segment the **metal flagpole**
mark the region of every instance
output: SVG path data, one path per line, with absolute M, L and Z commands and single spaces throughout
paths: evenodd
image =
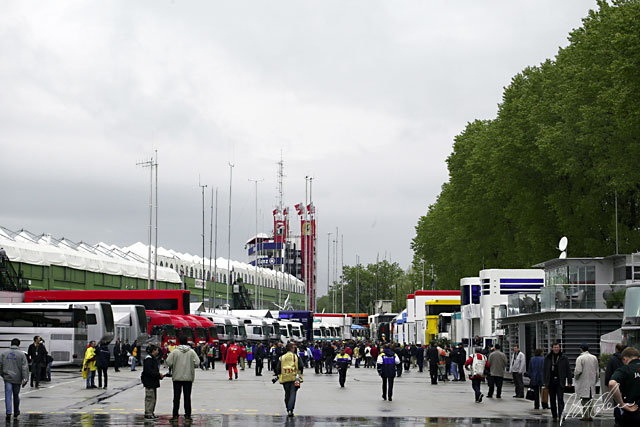
M 157 280 L 158 258 L 158 163 L 157 158 L 158 160 L 157 150 L 155 150 L 155 198 L 156 202 L 155 209 L 155 255 L 154 260 L 155 264 L 154 271 L 154 282 L 153 289 L 157 289 Z
M 343 273 L 344 265 L 344 237 L 345 236 L 341 235 L 341 271 L 340 275 L 341 289 L 341 313 L 345 314 L 344 313 L 344 277 Z
M 135 164 L 137 165 L 150 168 L 150 182 L 149 205 L 149 218 L 148 241 L 148 284 L 147 288 L 150 289 L 152 288 L 151 279 L 151 263 L 152 231 L 153 207 L 153 172 L 154 160 L 152 155 L 150 160 L 143 162 L 139 162 Z
M 214 190 L 212 186 L 211 212 L 210 219 L 210 240 L 209 263 L 209 273 L 211 281 L 212 282 L 210 287 L 209 298 L 209 312 L 212 308 L 212 299 L 215 295 L 215 277 L 213 276 L 212 263 L 213 229 L 213 214 L 214 204 L 213 206 L 214 200 Z
M 232 283 L 231 272 L 230 260 L 231 256 L 231 224 L 232 202 L 232 172 L 234 165 L 229 162 L 230 172 L 230 182 L 229 203 L 229 207 L 228 230 L 228 276 L 226 294 L 226 300 L 227 310 L 229 307 L 229 289 Z
M 258 307 L 258 183 L 264 180 L 262 179 L 259 180 L 255 179 L 250 179 L 248 180 L 255 183 L 255 233 L 256 231 L 255 238 L 254 250 L 255 256 L 255 273 L 254 282 L 255 298 L 256 310 Z
M 214 266 L 213 289 L 213 306 L 215 309 L 216 287 L 215 283 L 218 277 L 217 274 L 217 251 L 218 229 L 218 189 L 216 186 L 215 193 L 215 230 L 214 253 Z
M 207 188 L 207 185 L 202 185 L 199 181 L 199 187 L 201 187 L 202 193 L 202 271 L 201 275 L 202 285 L 202 302 L 204 307 L 205 299 L 205 289 L 206 285 L 205 272 L 205 188 Z M 157 247 L 156 250 L 157 253 Z
M 331 280 L 330 269 L 331 247 L 331 241 L 330 237 L 332 233 L 328 231 L 327 236 L 327 293 L 328 291 L 327 297 L 328 295 L 327 302 L 327 306 L 328 308 L 330 301 L 331 303 Z

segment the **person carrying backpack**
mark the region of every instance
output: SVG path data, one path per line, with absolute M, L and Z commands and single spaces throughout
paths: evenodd
M 472 388 L 475 393 L 475 399 L 476 403 L 482 402 L 483 395 L 480 388 L 481 382 L 484 381 L 484 369 L 490 366 L 486 357 L 482 352 L 481 347 L 475 347 L 475 354 L 471 355 L 465 363 L 465 370 L 467 371 L 472 382 Z

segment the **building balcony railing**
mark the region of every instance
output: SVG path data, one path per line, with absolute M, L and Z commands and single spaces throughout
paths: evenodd
M 624 299 L 626 286 L 622 285 L 604 284 L 579 284 L 575 285 L 558 285 L 546 286 L 541 289 L 540 296 L 540 311 L 549 311 L 569 309 L 620 309 L 624 307 Z
M 530 314 L 540 312 L 540 295 L 536 293 L 517 293 L 515 294 L 509 295 L 506 316 L 513 316 L 523 314 Z

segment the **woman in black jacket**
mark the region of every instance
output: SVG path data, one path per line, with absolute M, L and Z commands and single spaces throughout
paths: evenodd
M 145 390 L 145 420 L 154 420 L 158 419 L 154 413 L 157 397 L 157 390 L 160 386 L 160 380 L 165 376 L 160 373 L 158 360 L 159 348 L 154 345 L 150 345 L 147 349 L 147 355 L 143 362 L 143 371 L 141 375 L 141 380 Z

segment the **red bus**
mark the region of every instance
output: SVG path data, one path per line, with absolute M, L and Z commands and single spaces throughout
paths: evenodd
M 211 345 L 217 345 L 219 340 L 218 338 L 216 326 L 214 322 L 202 316 L 194 315 L 192 314 L 188 317 L 192 317 L 198 320 L 205 329 L 206 329 L 208 337 L 208 343 Z
M 171 315 L 151 310 L 146 310 L 148 329 L 148 334 L 152 337 L 152 341 L 164 349 L 170 344 L 177 345 L 177 331 L 171 319 Z
M 190 291 L 186 290 L 81 290 L 77 291 L 25 291 L 25 302 L 64 302 L 87 301 L 100 301 L 109 302 L 113 305 L 143 305 L 146 310 L 153 310 L 162 311 L 172 314 L 190 314 Z

